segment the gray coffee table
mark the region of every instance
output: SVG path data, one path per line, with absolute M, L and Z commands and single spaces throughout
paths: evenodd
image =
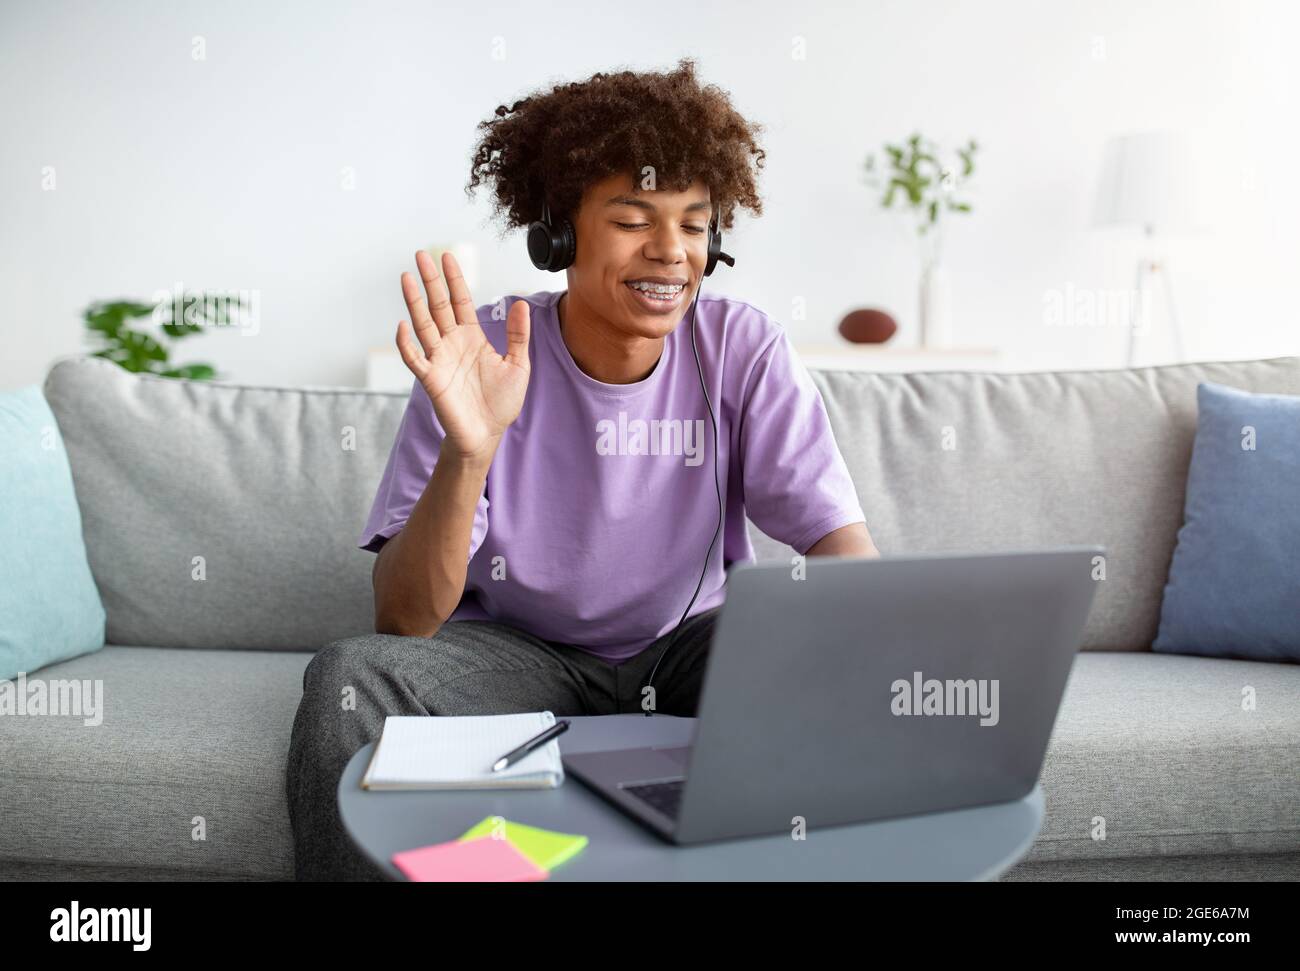
M 486 817 L 494 815 L 548 829 L 587 835 L 590 842 L 580 854 L 551 872 L 550 880 L 638 881 L 803 880 L 957 881 L 994 879 L 1022 857 L 1035 839 L 1044 815 L 1042 787 L 1016 802 L 868 823 L 808 830 L 806 840 L 798 841 L 785 834 L 681 847 L 666 843 L 569 775 L 557 790 L 367 791 L 359 785 L 374 746 L 371 742 L 354 754 L 340 780 L 338 798 L 342 822 L 355 843 L 393 879 L 406 879 L 390 860 L 395 852 L 455 839 Z M 690 744 L 696 719 L 661 715 L 571 716 L 572 726 L 559 740 L 562 753 L 645 746 Z

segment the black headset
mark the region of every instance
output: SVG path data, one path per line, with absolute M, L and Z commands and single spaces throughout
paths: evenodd
M 548 203 L 544 202 L 541 220 L 530 223 L 527 234 L 527 247 L 532 262 L 538 269 L 554 272 L 561 271 L 571 266 L 576 256 L 576 235 L 571 221 L 566 216 L 552 222 Z M 716 206 L 709 225 L 708 254 L 704 276 L 711 275 L 719 260 L 734 268 L 734 258 L 722 252 L 722 236 L 719 224 L 719 213 Z
M 535 268 L 557 273 L 571 266 L 576 255 L 576 235 L 571 221 L 563 217 L 552 223 L 548 204 L 544 202 L 541 220 L 532 222 L 528 227 L 527 244 L 530 257 Z M 661 652 L 646 682 L 647 687 L 651 685 L 660 661 L 674 643 L 679 630 L 700 592 L 712 552 L 721 531 L 724 513 L 718 473 L 718 434 L 716 417 L 709 398 L 695 341 L 695 312 L 701 287 L 697 287 L 691 310 L 691 339 L 702 391 L 707 405 L 713 430 L 714 450 L 713 470 L 718 507 L 718 520 L 695 591 L 691 599 Z M 710 221 L 705 276 L 711 275 L 719 260 L 734 268 L 734 259 L 722 251 L 719 208 L 715 207 Z M 653 711 L 646 710 L 646 716 L 652 715 Z

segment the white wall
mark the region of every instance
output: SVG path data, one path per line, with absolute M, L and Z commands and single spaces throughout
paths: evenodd
M 471 205 L 462 192 L 477 120 L 539 85 L 616 67 L 665 68 L 687 53 L 699 57 L 704 78 L 730 90 L 739 109 L 767 125 L 766 217 L 742 223 L 727 242 L 738 266 L 721 269 L 708 283 L 768 310 L 801 342 L 828 339 L 841 314 L 856 306 L 884 306 L 901 320 L 900 344 L 914 340 L 917 265 L 914 249 L 858 179 L 864 154 L 915 129 L 946 140 L 977 136 L 983 147 L 974 214 L 956 227 L 947 247 L 959 331 L 965 344 L 1000 344 L 1029 368 L 1118 365 L 1125 335 L 1117 328 L 1052 328 L 1044 324 L 1044 295 L 1053 289 L 1129 287 L 1132 244 L 1087 226 L 1105 136 L 1124 130 L 1175 127 L 1190 131 L 1207 195 L 1209 232 L 1170 245 L 1190 355 L 1202 359 L 1300 354 L 1293 285 L 1300 245 L 1300 196 L 1293 191 L 1298 73 L 1288 55 L 1300 18 L 1290 3 L 1162 2 L 920 2 L 546 3 L 6 3 L 0 9 L 0 289 L 9 304 L 0 322 L 0 388 L 38 382 L 53 358 L 81 348 L 80 310 L 93 299 L 148 295 L 173 285 L 260 291 L 261 321 L 258 334 L 208 333 L 181 344 L 178 360 L 211 359 L 232 379 L 258 383 L 361 383 L 366 348 L 389 343 L 404 309 L 396 280 L 416 249 L 441 241 L 472 239 L 483 247 L 478 303 L 501 293 L 562 288 L 564 279 L 532 269 L 520 233 L 500 241 L 483 194 Z M 806 60 L 791 58 L 795 37 L 806 38 Z M 340 188 L 345 165 L 355 170 L 355 190 Z M 796 299 L 806 300 L 808 320 L 791 319 Z M 195 36 L 205 39 L 206 60 L 191 57 Z M 45 167 L 55 170 L 55 191 L 41 189 Z M 494 38 L 504 38 L 505 59 L 493 59 Z

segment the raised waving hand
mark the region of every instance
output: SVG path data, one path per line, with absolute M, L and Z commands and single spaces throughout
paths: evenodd
M 477 319 L 475 304 L 456 260 L 449 251 L 442 254 L 443 279 L 428 252 L 417 252 L 416 261 L 424 292 L 409 272 L 401 274 L 401 286 L 413 327 L 405 320 L 399 321 L 396 342 L 404 362 L 423 387 L 447 436 L 442 446 L 466 458 L 490 458 L 506 428 L 521 412 L 530 373 L 529 355 L 530 317 L 528 301 L 516 299 L 509 309 L 506 325 L 508 350 L 503 357 L 487 339 Z

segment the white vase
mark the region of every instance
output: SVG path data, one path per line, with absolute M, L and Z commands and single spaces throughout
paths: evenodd
M 953 334 L 950 285 L 947 272 L 940 261 L 928 261 L 923 265 L 920 283 L 919 304 L 919 345 L 928 348 L 947 348 L 953 345 Z
M 478 297 L 480 282 L 480 268 L 479 249 L 477 243 L 461 241 L 449 243 L 435 243 L 428 247 L 427 251 L 433 259 L 434 265 L 441 273 L 442 267 L 442 253 L 446 251 L 452 252 L 462 272 L 467 289 L 478 302 L 488 302 Z

